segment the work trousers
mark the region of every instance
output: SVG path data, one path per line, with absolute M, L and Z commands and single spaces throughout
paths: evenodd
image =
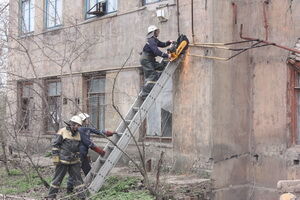
M 90 161 L 89 157 L 86 155 L 84 155 L 80 154 L 81 165 L 81 169 L 82 169 L 85 175 L 86 176 L 89 172 L 91 170 Z M 70 175 L 67 182 L 67 188 L 68 192 L 69 192 L 73 191 L 74 185 L 74 180 Z
M 74 184 L 75 188 L 74 188 L 76 192 L 79 199 L 85 199 L 85 194 L 84 190 L 85 188 L 80 173 L 80 167 L 81 167 L 80 163 L 72 164 L 61 164 L 61 163 L 57 165 L 55 169 L 55 173 L 49 190 L 48 198 L 56 198 L 56 196 L 57 194 L 62 181 L 68 171 L 70 178 L 71 176 L 74 181 Z
M 141 63 L 144 75 L 145 82 L 142 91 L 142 97 L 145 98 L 150 92 L 154 86 L 156 82 L 159 78 L 162 72 L 166 66 L 168 62 L 167 61 L 163 61 L 160 63 L 157 62 L 154 57 L 152 57 L 148 56 L 143 54 L 141 57 L 140 62 Z

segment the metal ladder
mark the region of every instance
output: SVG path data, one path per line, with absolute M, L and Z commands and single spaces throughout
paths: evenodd
M 119 134 L 113 136 L 112 140 L 113 144 L 110 140 L 106 145 L 104 149 L 106 153 L 104 157 L 99 156 L 97 160 L 93 163 L 92 168 L 86 177 L 84 181 L 86 185 L 89 185 L 88 189 L 91 194 L 94 194 L 98 192 L 104 183 L 111 169 L 115 166 L 122 155 L 123 154 L 120 150 L 121 148 L 124 152 L 132 138 L 125 124 L 126 122 L 133 135 L 135 134 L 145 118 L 146 118 L 148 111 L 157 98 L 164 87 L 167 81 L 172 75 L 180 63 L 183 55 L 182 54 L 179 58 L 174 61 L 168 63 L 157 82 L 145 100 L 143 101 L 139 95 L 134 102 L 125 117 L 125 122 L 122 120 L 122 121 L 116 130 Z M 116 148 L 113 143 L 117 144 L 120 149 Z

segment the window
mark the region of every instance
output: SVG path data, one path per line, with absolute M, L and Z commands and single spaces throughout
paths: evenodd
M 57 27 L 55 26 L 60 26 L 62 23 L 62 0 L 46 0 L 46 27 L 48 28 Z
M 300 61 L 289 59 L 288 62 L 290 67 L 289 70 L 289 91 L 289 101 L 291 117 L 291 139 L 292 139 L 291 143 L 294 144 L 300 144 Z
M 96 10 L 96 6 L 95 5 L 100 2 L 105 2 L 105 12 L 108 13 L 114 12 L 117 11 L 118 1 L 119 0 L 105 0 L 107 1 L 99 0 L 86 0 L 86 11 L 85 9 L 86 16 L 84 17 L 89 18 L 96 16 L 94 15 L 86 13 L 89 12 L 94 11 Z
M 19 124 L 19 128 L 23 131 L 29 131 L 31 123 L 32 123 L 33 115 L 33 89 L 32 91 L 33 84 L 28 82 L 24 82 L 19 84 L 20 98 L 19 106 L 20 110 L 20 119 L 18 120 Z
M 144 0 L 143 3 L 144 5 L 158 2 L 165 1 L 163 0 Z
M 172 114 L 173 110 L 172 91 L 172 79 L 170 78 L 167 82 L 164 89 L 162 90 L 157 99 L 151 107 L 149 111 L 146 120 L 147 118 L 146 132 L 147 136 L 153 136 L 164 137 L 168 138 L 172 137 Z
M 47 97 L 48 105 L 47 112 L 48 110 L 47 127 L 47 131 L 57 131 L 61 122 L 61 82 L 59 81 L 51 81 L 47 82 Z
M 34 17 L 35 13 L 34 6 L 34 0 L 21 0 L 21 30 L 22 34 L 24 34 L 29 33 L 34 31 Z
M 104 129 L 105 127 L 105 105 L 106 107 L 105 100 L 105 77 L 92 77 L 92 78 L 88 80 L 88 113 L 90 116 L 90 121 L 94 127 L 95 126 L 98 129 Z
M 109 13 L 117 11 L 117 0 L 107 0 L 106 4 L 107 10 L 106 8 L 107 12 L 108 13 Z

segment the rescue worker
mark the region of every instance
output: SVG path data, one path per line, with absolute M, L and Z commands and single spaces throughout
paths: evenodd
M 159 41 L 158 38 L 160 31 L 155 25 L 152 25 L 148 27 L 147 40 L 146 44 L 144 45 L 140 60 L 142 67 L 144 75 L 145 82 L 141 95 L 142 98 L 146 98 L 155 84 L 167 64 L 167 61 L 163 61 L 159 64 L 156 60 L 155 57 L 159 56 L 163 58 L 170 58 L 170 55 L 159 50 L 158 47 L 165 47 L 169 46 L 172 42 L 171 40 L 164 42 Z
M 80 152 L 81 168 L 86 176 L 89 172 L 91 169 L 89 156 L 88 158 L 88 152 L 89 148 L 96 152 L 103 157 L 105 155 L 105 151 L 93 143 L 90 138 L 92 133 L 98 135 L 105 137 L 105 136 L 110 137 L 117 133 L 115 132 L 114 132 L 106 130 L 98 130 L 94 128 L 87 127 L 88 125 L 88 119 L 90 116 L 86 113 L 81 113 L 77 115 L 81 118 L 83 126 L 78 129 L 78 131 L 80 134 L 81 139 L 80 148 Z M 73 192 L 73 188 L 74 182 L 71 176 L 70 176 L 67 183 L 67 193 L 69 193 Z
M 55 172 L 49 191 L 47 198 L 56 198 L 59 188 L 63 179 L 67 171 L 74 181 L 74 185 L 76 189 L 79 199 L 85 199 L 84 186 L 82 178 L 81 179 L 80 168 L 81 167 L 80 160 L 79 147 L 81 139 L 80 135 L 78 131 L 79 128 L 82 124 L 82 119 L 78 116 L 73 116 L 68 122 L 66 127 L 60 129 L 53 139 L 52 144 L 53 148 L 52 149 L 52 159 L 55 166 L 56 164 Z

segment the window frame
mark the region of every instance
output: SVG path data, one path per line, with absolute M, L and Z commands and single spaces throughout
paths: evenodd
M 84 12 L 84 16 L 85 20 L 91 19 L 97 17 L 97 15 L 91 15 L 87 13 L 89 9 L 90 10 L 92 7 L 91 5 L 88 9 L 88 3 L 89 5 L 91 0 L 85 0 Z M 107 9 L 108 11 L 108 1 L 109 1 L 111 0 L 107 0 L 105 1 L 106 5 L 106 11 L 104 15 L 105 15 L 117 12 L 119 10 L 117 9 L 113 11 L 108 12 Z M 104 0 L 95 0 L 97 1 L 96 4 Z M 118 6 L 118 0 L 113 0 L 117 2 L 116 5 L 117 3 L 117 8 Z
M 148 0 L 142 0 L 142 4 L 143 6 L 157 3 L 165 1 L 168 1 L 166 0 L 156 0 L 153 2 L 147 3 L 146 1 Z
M 19 17 L 20 19 L 19 28 L 21 35 L 33 34 L 32 33 L 34 32 L 35 20 L 35 5 L 34 7 L 35 0 L 20 0 L 20 8 L 19 6 L 20 13 Z M 26 30 L 25 21 L 23 5 L 25 2 L 29 2 L 28 16 L 29 14 L 28 21 L 29 19 L 28 24 L 29 29 L 28 31 Z M 33 7 L 31 7 L 32 1 L 33 3 Z M 32 26 L 32 30 L 30 29 Z M 33 17 L 30 16 L 34 15 L 33 16 Z
M 146 117 L 143 123 L 145 131 L 145 137 L 146 141 L 155 141 L 159 142 L 170 143 L 172 142 L 173 134 L 173 115 L 174 109 L 171 113 L 170 111 L 171 123 L 171 131 L 170 135 L 171 136 L 163 134 L 165 133 L 163 129 L 164 124 L 162 123 L 164 122 L 162 116 L 162 110 L 168 111 L 163 108 L 162 105 L 159 105 L 160 111 L 159 113 L 160 117 L 160 135 L 152 135 L 148 134 L 148 114 Z M 161 91 L 160 95 L 161 95 L 165 92 L 171 92 L 173 95 L 174 86 L 174 82 L 172 78 L 172 77 L 168 80 L 170 81 L 171 91 L 166 90 L 166 88 Z M 174 101 L 173 97 L 171 97 L 172 106 L 174 102 Z M 169 120 L 169 117 L 166 119 Z M 154 102 L 154 104 L 152 106 L 156 104 Z M 143 77 L 143 75 L 140 76 Z M 159 96 L 158 98 L 160 98 Z
M 105 125 L 106 115 L 105 117 L 106 111 L 106 105 L 107 107 L 106 100 L 106 90 L 105 92 L 106 84 L 106 75 L 104 74 L 98 74 L 100 75 L 96 75 L 86 76 L 86 85 L 87 85 L 86 89 L 86 93 L 87 99 L 86 104 L 87 112 L 90 116 L 90 123 L 94 122 L 92 120 L 93 115 L 90 111 L 90 102 L 91 96 L 96 96 L 97 98 L 97 117 L 96 124 L 93 124 L 94 127 L 98 129 L 105 129 Z M 91 87 L 91 81 L 95 79 L 104 79 L 104 92 L 89 92 L 89 91 Z M 99 100 L 100 96 L 101 97 L 104 99 L 103 112 L 103 117 L 102 124 L 100 124 L 100 116 L 99 114 L 101 110 L 101 106 Z
M 34 108 L 29 102 L 34 103 L 34 99 L 32 94 L 33 90 L 33 82 L 29 81 L 20 81 L 22 82 L 18 82 L 18 89 L 19 95 L 18 93 L 19 98 L 18 103 L 18 122 L 22 122 L 22 123 L 18 124 L 18 127 L 22 133 L 32 132 L 31 131 L 31 126 L 30 119 L 32 119 Z M 23 99 L 28 99 L 27 108 L 26 110 L 29 110 L 28 114 L 27 112 L 25 117 L 23 114 L 24 112 L 23 105 Z M 26 96 L 25 98 L 24 93 L 24 87 L 30 85 L 29 90 L 31 93 L 28 97 Z M 28 119 L 28 123 L 26 127 L 25 124 Z M 24 120 L 24 118 L 25 118 L 27 119 Z M 23 123 L 23 119 L 24 121 L 24 123 Z
M 54 7 L 55 15 L 55 21 L 54 26 L 49 26 L 49 22 L 48 19 L 49 21 L 48 6 L 49 4 L 47 3 L 51 0 L 45 0 L 45 18 L 44 16 L 45 21 L 44 23 L 45 29 L 55 29 L 55 28 L 63 26 L 63 9 L 64 3 L 63 5 L 63 0 L 55 0 L 55 9 Z M 61 12 L 60 14 L 57 12 L 57 1 L 61 1 Z M 57 24 L 56 21 L 57 21 L 56 16 L 58 16 L 58 21 L 60 21 L 60 24 Z M 61 17 L 59 20 L 59 15 L 62 15 L 61 16 Z
M 61 83 L 62 83 L 60 79 L 50 79 L 45 81 L 46 91 L 46 97 L 48 106 L 46 109 L 46 115 L 47 117 L 45 119 L 45 128 L 46 132 L 56 132 L 54 125 L 53 127 L 50 127 L 50 120 L 52 120 L 50 117 L 50 111 L 51 113 L 50 106 L 50 101 L 53 101 L 51 100 L 56 99 L 56 102 L 59 108 L 58 113 L 57 113 L 59 118 L 60 118 L 56 124 L 57 124 L 57 128 L 58 130 L 60 126 L 62 121 L 62 87 Z M 49 96 L 49 84 L 51 84 L 52 83 L 60 83 L 60 95 L 57 95 Z
M 297 105 L 297 102 L 300 102 L 300 62 L 297 62 L 293 60 L 288 60 L 289 70 L 289 79 L 288 90 L 289 96 L 288 94 L 289 99 L 290 119 L 290 130 L 291 134 L 290 135 L 291 139 L 289 143 L 289 146 L 296 145 L 300 145 L 300 122 L 298 125 L 298 121 L 300 116 L 300 106 Z M 297 84 L 298 81 L 298 86 Z

